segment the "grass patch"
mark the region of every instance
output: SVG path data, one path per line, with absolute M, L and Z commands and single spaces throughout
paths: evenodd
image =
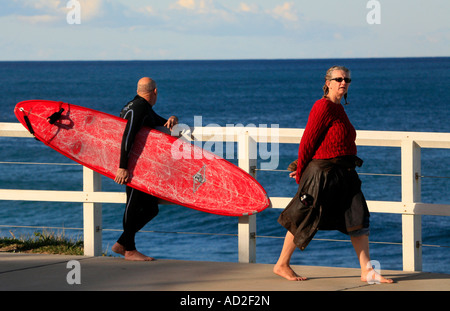
M 70 255 L 84 255 L 83 240 L 75 240 L 66 238 L 63 234 L 57 234 L 53 232 L 35 232 L 33 236 L 16 238 L 10 230 L 12 237 L 0 237 L 0 252 L 25 253 L 57 254 Z

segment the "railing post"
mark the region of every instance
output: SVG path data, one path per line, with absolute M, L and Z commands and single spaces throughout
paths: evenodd
M 420 146 L 411 139 L 402 140 L 401 149 L 402 191 L 402 203 L 412 203 L 421 201 L 421 183 L 420 179 L 421 169 L 421 151 Z M 422 271 L 422 234 L 421 215 L 417 215 L 413 214 L 406 214 L 402 215 L 402 230 L 403 271 Z
M 102 252 L 102 203 L 83 203 L 84 250 L 84 256 L 101 256 Z M 88 192 L 92 192 L 101 191 L 101 175 L 83 166 L 83 191 Z
M 256 215 L 251 215 L 249 216 L 243 216 L 239 217 L 238 226 L 238 252 L 239 262 L 244 263 L 256 263 Z M 239 135 L 238 140 L 238 151 L 239 167 L 253 176 L 255 176 L 255 172 L 257 160 L 257 143 L 249 134 L 247 130 L 246 132 Z

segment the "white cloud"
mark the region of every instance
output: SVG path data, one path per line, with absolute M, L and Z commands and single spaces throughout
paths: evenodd
M 274 17 L 293 22 L 296 22 L 300 19 L 296 10 L 293 2 L 285 2 L 284 4 L 277 6 L 270 12 Z
M 52 23 L 63 20 L 65 17 L 65 3 L 59 0 L 16 0 L 8 5 L 11 12 L 19 21 L 32 24 L 47 24 Z
M 215 7 L 214 2 L 211 0 L 179 0 L 175 3 L 170 5 L 169 8 L 172 9 L 194 11 L 197 13 L 201 13 L 203 14 L 218 11 Z
M 171 6 L 174 8 L 182 8 L 192 10 L 196 8 L 195 0 L 180 0 L 175 4 Z
M 61 0 L 37 0 L 33 1 L 29 0 L 28 1 L 24 1 L 24 5 L 33 7 L 38 10 L 51 11 L 58 11 L 61 6 L 63 5 Z
M 172 15 L 177 11 L 181 14 L 212 14 L 216 15 L 217 14 L 221 14 L 226 11 L 225 7 L 212 0 L 180 0 L 175 3 L 169 5 L 168 10 L 164 13 L 167 15 Z M 177 14 L 173 16 L 178 16 Z
M 291 35 L 293 30 L 300 27 L 301 18 L 293 2 L 286 2 L 280 5 L 270 5 L 273 7 L 264 9 L 258 4 L 247 1 L 238 3 L 207 0 L 179 0 L 169 5 L 168 10 L 162 14 L 165 16 L 165 29 L 192 34 L 205 35 L 228 36 L 257 36 L 276 35 L 280 36 Z
M 255 4 L 249 4 L 240 2 L 238 12 L 244 12 L 253 13 L 257 13 L 259 10 L 258 6 Z
M 9 2 L 6 11 L 3 15 L 14 15 L 22 22 L 33 24 L 46 24 L 65 23 L 67 14 L 73 7 L 67 7 L 69 0 L 14 0 L 13 2 Z M 81 16 L 84 21 L 89 21 L 101 15 L 103 6 L 103 0 L 78 0 L 81 10 Z
M 33 16 L 17 16 L 17 19 L 22 22 L 33 24 L 46 24 L 53 23 L 57 22 L 61 20 L 60 18 L 54 15 L 35 15 Z
M 106 4 L 107 3 L 103 3 L 103 0 L 78 0 L 80 4 L 81 12 L 81 18 L 88 21 L 93 19 L 97 17 L 102 14 L 102 11 L 105 10 Z
M 251 35 L 265 35 L 270 34 L 284 36 L 286 31 L 292 31 L 299 22 L 299 16 L 294 4 L 290 2 L 286 2 L 268 9 L 263 9 L 258 5 L 249 1 L 232 4 L 210 0 L 178 0 L 161 9 L 160 4 L 158 13 L 148 1 L 143 1 L 136 5 L 116 0 L 78 0 L 80 6 L 81 24 L 93 27 L 124 27 L 128 29 L 135 29 L 139 27 L 156 27 L 161 30 L 202 35 L 203 34 L 223 36 L 228 35 L 240 36 Z M 20 21 L 35 25 L 67 25 L 66 16 L 71 9 L 66 7 L 70 0 L 15 0 L 13 5 L 10 9 Z
M 147 6 L 149 5 L 143 7 L 139 7 L 136 11 L 145 15 L 155 15 L 156 13 L 155 9 L 151 6 Z

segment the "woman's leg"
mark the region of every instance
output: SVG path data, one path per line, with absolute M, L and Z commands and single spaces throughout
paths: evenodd
M 294 272 L 290 266 L 290 260 L 294 251 L 295 251 L 296 247 L 293 241 L 294 237 L 291 232 L 287 231 L 282 250 L 279 258 L 277 262 L 274 267 L 273 272 L 278 275 L 292 281 L 300 281 L 307 280 L 307 277 L 302 277 L 298 275 Z
M 360 236 L 351 236 L 351 240 L 361 266 L 361 280 L 364 282 L 372 282 L 389 283 L 393 283 L 393 279 L 387 279 L 382 276 L 375 271 L 370 263 L 369 244 L 369 236 L 365 234 Z

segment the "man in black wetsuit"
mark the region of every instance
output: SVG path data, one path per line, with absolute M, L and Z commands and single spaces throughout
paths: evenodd
M 121 152 L 119 168 L 116 174 L 115 182 L 119 184 L 126 184 L 129 178 L 128 163 L 129 153 L 134 142 L 136 135 L 143 125 L 153 128 L 157 126 L 164 126 L 171 130 L 178 122 L 177 117 L 172 116 L 167 120 L 156 114 L 152 108 L 156 104 L 157 96 L 157 91 L 156 84 L 151 78 L 145 77 L 138 81 L 136 97 L 123 108 L 120 115 L 123 118 L 128 120 L 122 139 Z M 143 261 L 150 261 L 154 259 L 144 255 L 136 250 L 135 243 L 135 234 L 158 214 L 158 198 L 132 188 L 126 185 L 127 201 L 123 219 L 123 227 L 124 231 L 112 248 L 113 251 L 124 256 L 126 260 Z

